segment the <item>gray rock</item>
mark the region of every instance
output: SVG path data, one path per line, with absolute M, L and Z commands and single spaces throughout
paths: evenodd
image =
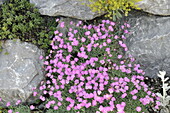
M 30 3 L 36 4 L 34 5 L 39 8 L 39 10 L 42 15 L 55 16 L 64 16 L 68 17 L 75 18 L 83 20 L 89 20 L 94 19 L 94 18 L 99 16 L 103 14 L 99 14 L 95 12 L 92 12 L 90 8 L 88 6 L 84 5 L 81 4 L 83 3 L 88 4 L 90 3 L 89 0 L 30 0 Z
M 139 5 L 139 6 L 142 10 L 152 14 L 159 15 L 170 15 L 170 1 L 168 0 L 143 0 L 135 4 Z
M 82 21 L 77 19 L 72 18 L 68 18 L 60 17 L 58 27 L 57 25 L 57 29 L 61 34 L 62 32 L 64 37 L 65 36 L 66 38 L 67 35 L 65 34 L 68 34 L 68 28 L 71 28 L 75 30 L 76 29 L 77 29 L 76 25 L 80 22 L 78 21 Z M 61 28 L 60 26 L 61 22 L 64 22 L 64 28 Z M 69 23 L 72 22 L 72 24 Z
M 140 13 L 133 12 L 126 18 L 127 24 L 128 22 L 131 26 L 130 31 L 131 33 L 127 38 L 125 42 L 129 50 L 125 53 L 127 57 L 130 53 L 135 59 L 136 57 L 136 62 L 142 65 L 142 69 L 146 72 L 145 76 L 148 76 L 152 78 L 157 76 L 158 71 L 163 70 L 167 71 L 167 73 L 169 73 L 170 71 L 170 17 L 164 17 L 147 15 Z M 166 75 L 170 76 L 170 74 L 168 74 Z
M 4 3 L 4 2 L 8 0 L 0 0 L 0 5 Z
M 44 73 L 42 69 L 43 63 L 43 61 L 39 60 L 40 55 L 44 54 L 42 50 L 38 49 L 35 45 L 28 43 L 24 42 L 20 42 L 20 40 L 13 41 L 11 40 L 7 40 L 6 42 L 2 44 L 3 50 L 0 54 L 0 96 L 2 99 L 2 101 L 0 101 L 0 106 L 5 106 L 7 102 L 11 102 L 11 106 L 15 104 L 17 100 L 22 100 L 22 102 L 30 102 L 36 99 L 32 96 L 33 91 L 32 90 L 33 87 L 37 87 L 41 84 L 40 83 L 44 78 Z

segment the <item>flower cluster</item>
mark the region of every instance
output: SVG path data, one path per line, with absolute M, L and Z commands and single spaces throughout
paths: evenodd
M 55 36 L 52 41 L 50 54 L 43 59 L 45 59 L 44 63 L 47 74 L 46 75 L 50 80 L 46 81 L 46 85 L 43 85 L 38 89 L 43 90 L 43 94 L 48 94 L 51 100 L 46 103 L 46 108 L 52 108 L 55 110 L 59 109 L 60 106 L 66 106 L 67 111 L 73 110 L 78 111 L 77 113 L 83 109 L 90 108 L 96 108 L 97 106 L 96 113 L 101 113 L 99 112 L 107 113 L 110 111 L 117 111 L 117 113 L 134 112 L 135 109 L 139 113 L 147 110 L 145 106 L 150 104 L 156 96 L 149 90 L 147 86 L 143 81 L 144 77 L 139 75 L 144 73 L 140 68 L 140 64 L 134 64 L 134 58 L 130 57 L 127 61 L 123 58 L 122 51 L 127 51 L 128 49 L 122 40 L 126 39 L 125 35 L 119 35 L 123 33 L 127 34 L 129 33 L 127 29 L 130 25 L 126 23 L 120 27 L 122 29 L 117 32 L 114 28 L 116 23 L 108 20 L 103 20 L 102 23 L 97 26 L 95 25 L 82 25 L 81 20 L 77 25 L 77 29 L 68 28 L 68 32 L 67 37 L 64 37 L 62 33 L 57 30 L 54 32 Z M 61 28 L 65 27 L 64 21 L 59 24 Z M 41 95 L 40 98 L 44 102 L 47 99 Z M 132 71 L 136 73 L 136 75 L 132 75 Z M 34 109 L 33 104 L 29 108 Z M 129 109 L 129 107 L 134 107 L 134 109 Z M 37 95 L 34 93 L 35 97 Z M 43 58 L 41 55 L 41 59 Z

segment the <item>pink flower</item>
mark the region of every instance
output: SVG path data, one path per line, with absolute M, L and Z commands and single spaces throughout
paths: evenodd
M 115 97 L 112 97 L 111 101 L 115 101 L 116 100 Z
M 88 103 L 84 106 L 87 108 L 89 108 L 91 105 L 91 103 Z
M 138 90 L 135 89 L 130 92 L 132 95 L 133 95 L 139 92 L 138 91 Z
M 99 110 L 102 111 L 104 110 L 104 107 L 101 105 L 100 104 Z
M 115 22 L 110 22 L 110 25 L 114 26 L 115 24 Z
M 72 52 L 73 49 L 72 46 L 68 46 L 68 52 Z
M 136 87 L 139 91 L 141 88 L 141 86 L 137 85 L 136 84 Z M 149 95 L 149 94 L 148 93 L 148 95 Z
M 87 35 L 90 35 L 90 31 L 86 31 L 85 34 L 85 35 L 89 36 Z
M 102 36 L 102 33 L 100 32 L 98 32 L 98 36 Z
M 121 104 L 124 108 L 126 105 L 126 103 L 125 102 L 121 102 Z
M 32 110 L 35 108 L 32 104 L 30 107 L 31 111 Z
M 125 26 L 129 28 L 131 26 L 129 24 L 125 23 L 124 24 Z
M 102 20 L 102 23 L 105 23 L 106 21 L 107 20 Z
M 63 33 L 59 33 L 60 38 L 62 35 L 63 37 Z
M 81 39 L 82 42 L 85 42 L 86 40 L 83 36 Z
M 127 73 L 131 73 L 131 69 L 127 69 L 126 72 Z
M 123 35 L 122 34 L 122 39 L 126 39 L 127 38 Z
M 74 30 L 74 34 L 76 34 L 78 31 L 79 30 Z
M 57 18 L 56 21 L 57 22 L 60 20 Z
M 10 106 L 10 102 L 7 102 L 6 106 L 8 106 L 6 107 Z
M 139 107 L 136 107 L 136 111 L 140 112 L 141 111 L 141 107 L 137 106 Z
M 58 106 L 54 106 L 54 110 L 57 110 L 58 108 Z
M 90 25 L 92 24 L 88 25 L 88 27 L 87 27 L 89 30 L 92 29 L 92 25 Z
M 49 65 L 49 62 L 47 61 L 44 62 L 45 65 Z
M 106 48 L 106 51 L 109 52 L 110 50 L 110 48 Z
M 124 33 L 128 33 L 128 30 L 124 30 Z
M 104 98 L 108 100 L 113 96 L 111 95 L 108 94 L 104 95 Z
M 124 103 L 123 105 L 119 104 L 116 105 L 117 109 L 117 110 L 119 113 L 124 110 L 124 105 L 123 107 Z
M 123 94 L 122 94 L 121 98 L 124 98 L 128 95 L 125 93 Z
M 41 61 L 43 58 L 42 54 L 39 58 Z
M 109 24 L 110 22 L 110 20 L 106 20 L 106 23 Z
M 21 102 L 21 100 L 18 100 L 16 103 L 16 105 L 20 104 Z
M 116 34 L 114 38 L 117 39 L 119 38 Z
M 111 43 L 111 39 L 107 39 L 107 43 Z
M 85 49 L 86 48 L 82 47 L 81 46 L 80 51 L 84 51 Z
M 77 46 L 79 43 L 77 40 L 75 40 L 72 42 L 72 46 L 73 45 Z
M 132 97 L 135 101 L 137 98 L 137 96 L 135 95 Z
M 102 48 L 103 46 L 104 45 L 99 45 L 99 48 Z
M 153 108 L 158 109 L 159 109 L 159 106 L 157 105 Z
M 41 96 L 40 95 L 40 99 L 43 101 L 45 101 L 45 97 Z
M 64 22 L 61 22 L 60 25 L 61 28 L 64 28 Z
M 10 110 L 8 110 L 8 113 L 12 113 L 13 112 L 10 108 Z
M 68 110 L 66 111 L 68 111 L 72 110 L 71 109 L 70 105 L 69 107 L 68 105 L 66 109 Z
M 109 93 L 113 93 L 114 91 L 114 89 L 112 88 L 110 88 L 108 89 Z
M 161 104 L 161 102 L 157 101 L 156 100 L 156 105 L 160 106 Z
M 70 21 L 70 25 L 74 24 L 73 23 L 73 21 Z
M 104 60 L 100 60 L 100 63 L 103 64 L 106 62 Z
M 96 100 L 92 100 L 92 106 L 96 106 L 97 104 Z
M 151 95 L 152 92 L 151 91 L 147 91 L 147 94 L 150 95 Z
M 123 25 L 121 27 L 123 30 L 125 26 Z
M 118 55 L 118 57 L 116 58 L 121 59 L 122 57 L 122 55 Z
M 107 46 L 106 42 L 103 42 L 103 46 Z
M 50 108 L 50 104 L 49 103 L 45 105 L 47 107 L 45 108 Z M 33 108 L 33 107 L 32 106 L 32 108 Z
M 114 30 L 112 26 L 110 26 L 107 28 L 111 31 L 115 31 Z

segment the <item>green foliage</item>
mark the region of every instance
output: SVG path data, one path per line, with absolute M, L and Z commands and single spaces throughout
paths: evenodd
M 45 24 L 45 21 L 40 15 L 38 11 L 38 9 L 34 8 L 34 5 L 29 3 L 27 0 L 10 0 L 3 4 L 2 5 L 0 11 L 0 40 L 15 39 L 17 38 L 23 41 L 30 42 L 44 49 L 48 48 L 48 47 L 50 43 L 50 37 L 53 33 L 52 31 L 53 28 L 48 27 L 47 24 L 50 22 L 46 22 Z
M 125 16 L 127 16 L 129 11 L 131 11 L 131 8 L 137 9 L 141 9 L 136 6 L 138 5 L 135 5 L 135 3 L 140 1 L 142 0 L 88 0 L 93 3 L 88 5 L 92 10 L 92 11 L 101 13 L 101 11 L 107 12 L 108 13 L 104 16 L 111 18 L 109 19 L 113 19 L 115 22 L 115 20 L 120 18 L 122 17 L 121 13 L 125 13 Z
M 50 96 L 48 99 L 57 103 L 61 101 L 57 98 L 62 98 L 62 106 L 57 109 L 56 113 L 75 113 L 79 111 L 82 113 L 93 113 L 99 110 L 100 106 L 109 106 L 109 102 L 111 98 L 108 98 L 104 101 L 88 108 L 84 107 L 84 106 L 79 109 L 75 109 L 72 107 L 69 111 L 65 112 L 70 103 L 73 103 L 73 101 L 71 102 L 66 101 L 66 98 L 69 97 L 74 100 L 75 104 L 79 105 L 78 98 L 85 100 L 91 104 L 95 97 L 89 98 L 86 97 L 86 94 L 92 94 L 96 91 L 98 96 L 102 97 L 109 94 L 116 98 L 116 101 L 114 101 L 114 105 L 119 104 L 122 102 L 126 102 L 125 112 L 130 113 L 137 113 L 135 108 L 139 106 L 141 107 L 143 112 L 147 111 L 147 105 L 142 104 L 139 100 L 147 95 L 146 91 L 144 90 L 144 86 L 140 85 L 140 90 L 135 95 L 137 96 L 137 100 L 133 99 L 133 94 L 130 93 L 138 87 L 133 81 L 134 74 L 135 76 L 139 74 L 133 70 L 134 67 L 128 69 L 133 71 L 129 73 L 125 73 L 125 71 L 121 70 L 122 66 L 128 67 L 124 64 L 130 64 L 132 60 L 123 58 L 119 59 L 116 57 L 122 53 L 122 48 L 119 43 L 123 39 L 117 38 L 119 39 L 115 39 L 114 35 L 115 36 L 123 37 L 121 35 L 125 29 L 123 30 L 115 28 L 115 23 L 108 20 L 104 20 L 99 24 L 97 26 L 93 25 L 85 25 L 78 27 L 75 29 L 69 28 L 67 23 L 65 27 L 68 27 L 68 37 L 62 36 L 62 33 L 57 30 L 55 32 L 57 38 L 54 38 L 52 44 L 52 52 L 46 56 L 45 67 L 50 67 L 54 70 L 58 70 L 54 72 L 49 69 L 47 72 L 48 74 L 53 76 L 51 80 L 48 78 L 51 84 L 48 83 L 44 91 L 52 92 L 56 92 L 58 91 L 62 92 L 62 97 L 58 97 Z M 102 84 L 100 80 L 96 79 L 99 74 L 94 74 L 96 73 L 90 74 L 90 70 L 97 70 L 101 73 L 105 72 L 109 75 L 109 79 L 102 82 L 109 82 L 103 89 L 97 88 L 95 89 L 93 84 L 93 88 L 87 88 L 86 86 L 89 82 L 88 78 L 91 76 L 96 83 Z M 122 79 L 123 80 L 125 77 L 129 79 L 129 82 L 122 81 L 123 84 L 124 82 L 128 87 L 127 91 L 123 92 L 117 92 L 115 91 L 111 92 L 107 89 L 113 88 L 112 83 L 115 83 Z M 83 73 L 81 74 L 76 74 L 73 78 L 72 74 L 67 74 L 67 72 L 71 73 L 78 70 L 78 73 Z M 85 84 L 80 87 L 82 88 L 76 88 L 80 86 L 80 82 L 74 82 L 78 80 Z M 91 59 L 93 58 L 97 59 L 93 66 Z M 57 85 L 59 86 L 63 85 L 65 88 L 60 88 L 54 89 Z M 59 68 L 62 65 L 68 65 L 66 66 L 70 68 Z M 79 92 L 81 89 L 84 95 L 80 97 Z M 108 112 L 111 113 L 115 113 L 119 110 L 113 109 L 115 110 Z M 108 70 L 106 71 L 100 70 L 101 66 Z M 53 113 L 54 110 L 49 109 L 47 113 Z M 126 92 L 127 96 L 125 98 L 121 96 Z M 142 79 L 137 78 L 136 81 L 142 82 Z M 68 81 L 68 83 L 64 84 L 60 81 Z M 115 64 L 121 68 L 112 67 Z M 46 101 L 45 104 L 49 106 L 49 101 Z M 112 39 L 110 43 L 107 42 L 108 39 Z M 54 104 L 49 107 L 54 108 L 55 104 Z M 74 88 L 75 90 L 71 92 L 71 88 Z M 111 26 L 115 29 L 111 31 Z M 119 80 L 113 79 L 117 77 L 119 78 Z M 109 52 L 105 49 L 110 48 Z M 75 57 L 79 60 L 74 61 Z M 104 60 L 104 63 L 101 63 L 101 60 Z M 123 65 L 119 62 L 123 61 Z M 89 73 L 83 74 L 85 71 Z M 58 77 L 62 75 L 62 79 Z M 100 32 L 102 35 L 98 36 Z M 83 37 L 85 41 L 82 41 Z M 59 58 L 60 55 L 63 58 Z M 56 63 L 60 64 L 60 65 L 56 65 Z M 83 69 L 80 69 L 82 65 Z M 61 69 L 59 73 L 58 69 Z M 68 80 L 69 76 L 71 80 Z M 106 43 L 105 47 L 103 44 Z M 127 28 L 127 24 L 123 23 L 125 24 Z M 102 47 L 98 45 L 102 45 Z M 122 88 L 125 86 L 121 86 Z M 84 56 L 87 55 L 87 57 Z
M 23 113 L 31 113 L 30 108 L 28 106 L 20 105 L 16 108 L 12 108 L 11 106 L 11 110 L 12 109 L 14 113 L 16 112 Z

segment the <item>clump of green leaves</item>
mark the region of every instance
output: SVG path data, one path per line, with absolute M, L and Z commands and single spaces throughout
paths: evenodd
M 21 41 L 31 42 L 34 44 L 40 46 L 38 47 L 47 49 L 50 43 L 50 37 L 53 33 L 53 28 L 51 27 L 46 26 L 45 20 L 43 19 L 38 11 L 38 9 L 34 8 L 34 5 L 30 3 L 26 0 L 10 0 L 2 4 L 0 11 L 0 40 L 15 39 L 13 38 L 23 40 Z
M 141 9 L 134 3 L 141 1 L 142 0 L 89 0 L 91 3 L 92 1 L 92 3 L 88 5 L 92 10 L 92 11 L 101 13 L 101 11 L 107 12 L 108 13 L 104 16 L 111 18 L 109 19 L 113 19 L 115 22 L 115 20 L 120 18 L 122 17 L 121 13 L 122 13 L 126 14 L 124 15 L 127 16 L 129 11 L 131 11 L 131 8 L 137 9 Z

